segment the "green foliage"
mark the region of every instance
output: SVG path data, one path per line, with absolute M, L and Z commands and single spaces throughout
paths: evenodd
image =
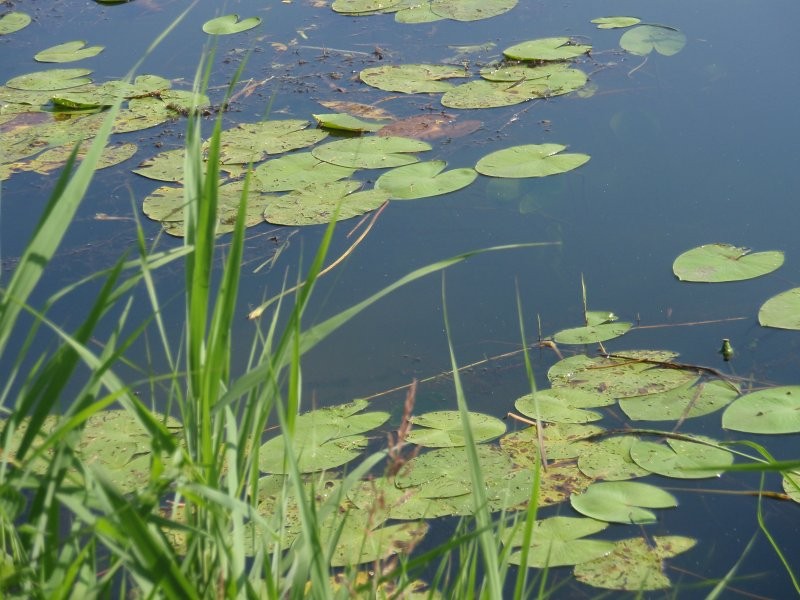
M 39 62 L 47 62 L 58 63 L 71 62 L 95 56 L 104 50 L 104 46 L 96 46 L 86 47 L 86 41 L 73 41 L 53 46 L 37 53 L 33 58 Z
M 31 23 L 31 17 L 26 13 L 18 11 L 12 11 L 2 15 L 0 18 L 0 35 L 6 35 L 22 29 Z
M 683 33 L 672 28 L 658 25 L 640 25 L 625 32 L 620 39 L 620 46 L 633 54 L 645 56 L 649 54 L 654 50 L 665 56 L 671 56 L 681 51 L 686 43 L 686 37 Z
M 673 272 L 677 278 L 684 281 L 705 282 L 724 282 L 744 280 L 761 276 L 775 271 L 783 264 L 784 258 L 783 252 L 777 251 L 750 253 L 749 248 L 742 248 L 727 244 L 718 243 L 705 245 L 686 251 L 676 258 L 673 264 Z
M 639 482 L 619 481 L 594 483 L 582 494 L 573 495 L 570 500 L 573 508 L 582 514 L 595 519 L 612 522 L 640 524 L 653 523 L 657 520 L 655 514 L 646 508 L 669 508 L 677 506 L 677 501 L 674 496 L 656 486 Z
M 800 288 L 794 288 L 774 296 L 765 302 L 761 307 L 758 314 L 759 323 L 764 326 L 771 327 L 794 330 L 800 330 Z
M 261 22 L 261 17 L 251 17 L 240 20 L 239 15 L 233 14 L 228 14 L 208 21 L 204 23 L 202 28 L 205 33 L 212 35 L 226 35 L 233 34 L 249 30 L 258 26 Z
M 514 45 L 503 50 L 503 54 L 507 57 L 514 60 L 539 61 L 559 61 L 578 57 L 591 51 L 591 45 L 575 43 L 570 37 L 550 37 L 531 40 Z
M 746 394 L 733 402 L 723 413 L 722 424 L 724 428 L 751 433 L 772 434 L 780 434 L 800 432 L 800 386 L 779 386 Z
M 563 173 L 577 168 L 589 161 L 590 157 L 585 154 L 563 153 L 567 146 L 549 143 L 547 144 L 533 144 L 516 146 L 496 151 L 485 156 L 479 160 L 475 167 L 478 172 L 485 175 L 496 177 L 524 178 L 529 177 L 543 177 Z
M 591 22 L 597 25 L 598 29 L 603 29 L 626 28 L 637 24 L 641 22 L 640 19 L 633 17 L 618 16 L 616 17 L 604 17 L 592 19 Z

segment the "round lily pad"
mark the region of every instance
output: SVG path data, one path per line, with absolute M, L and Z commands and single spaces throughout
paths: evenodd
M 613 322 L 567 329 L 556 333 L 553 338 L 555 342 L 563 344 L 577 344 L 582 345 L 600 342 L 616 338 L 622 336 L 631 328 L 632 324 L 625 322 Z
M 572 459 L 577 457 L 591 444 L 585 439 L 603 431 L 602 428 L 592 425 L 561 423 L 551 423 L 542 429 L 542 438 L 548 460 L 557 460 Z M 530 468 L 540 461 L 539 446 L 539 437 L 536 426 L 532 426 L 522 430 L 507 434 L 500 439 L 500 446 L 512 459 L 515 464 Z
M 86 47 L 86 41 L 72 41 L 65 43 L 50 47 L 36 54 L 33 58 L 38 62 L 61 63 L 76 61 L 95 56 L 101 52 L 105 47 L 99 46 Z
M 566 146 L 559 144 L 532 144 L 511 147 L 488 154 L 479 160 L 475 168 L 480 173 L 488 176 L 517 178 L 532 177 L 543 177 L 566 172 L 577 168 L 586 163 L 590 159 L 589 155 L 573 153 L 562 153 Z
M 550 390 L 544 390 L 518 398 L 515 403 L 515 408 L 524 415 L 533 419 L 539 419 L 543 421 L 566 423 L 586 423 L 602 419 L 602 415 L 595 411 L 585 410 L 584 408 L 570 405 L 566 394 L 561 394 L 557 387 Z M 573 390 L 569 388 L 562 388 L 566 392 L 586 393 L 581 390 Z M 600 405 L 607 404 L 609 399 L 605 398 L 598 401 Z
M 544 98 L 551 95 L 551 89 L 545 81 L 533 80 L 525 80 L 519 83 L 499 81 L 476 80 L 452 88 L 442 96 L 441 103 L 448 108 L 467 109 L 492 108 L 515 105 L 536 98 Z
M 505 49 L 502 53 L 507 57 L 514 60 L 525 60 L 548 61 L 565 60 L 578 57 L 591 51 L 592 46 L 574 43 L 569 37 L 550 37 L 532 40 L 520 43 Z
M 348 178 L 356 171 L 352 168 L 342 167 L 317 159 L 309 152 L 298 152 L 267 161 L 256 168 L 254 172 L 254 181 L 250 183 L 263 192 L 280 192 L 301 189 L 310 185 L 330 182 Z
M 465 71 L 463 67 L 429 64 L 408 64 L 404 65 L 385 65 L 365 69 L 361 71 L 359 77 L 365 83 L 380 90 L 407 93 L 419 93 L 442 92 L 448 91 L 454 85 L 444 79 L 469 77 L 469 73 Z
M 332 10 L 339 13 L 351 14 L 366 13 L 370 14 L 372 13 L 389 9 L 401 4 L 401 0 L 334 0 L 331 6 Z
M 474 21 L 486 19 L 502 14 L 509 11 L 516 6 L 518 0 L 431 0 L 431 11 L 436 14 L 446 18 L 461 21 Z
M 733 464 L 734 458 L 730 452 L 700 443 L 674 439 L 668 439 L 666 444 L 649 441 L 641 440 L 632 445 L 630 449 L 631 458 L 642 468 L 654 473 L 667 477 L 689 479 L 695 479 L 719 476 L 725 470 L 716 468 Z
M 395 168 L 380 176 L 375 183 L 375 188 L 386 190 L 392 199 L 413 199 L 424 198 L 449 193 L 464 188 L 473 182 L 477 176 L 477 172 L 470 168 L 455 169 L 443 172 L 447 162 L 441 160 L 418 163 Z
M 759 323 L 763 326 L 793 330 L 800 330 L 800 286 L 786 291 L 774 296 L 765 302 L 761 307 L 758 314 Z
M 641 22 L 640 19 L 633 17 L 618 16 L 616 17 L 604 17 L 592 19 L 591 22 L 597 25 L 598 29 L 603 29 L 626 28 L 637 24 Z
M 5 14 L 0 17 L 0 35 L 6 35 L 22 29 L 31 23 L 31 17 L 26 13 L 18 11 L 13 11 Z
M 650 54 L 653 50 L 665 56 L 671 56 L 682 50 L 686 43 L 686 36 L 681 32 L 668 27 L 653 25 L 640 25 L 625 32 L 620 39 L 620 46 L 629 52 L 643 56 Z
M 311 123 L 301 120 L 291 119 L 266 121 L 255 123 L 242 123 L 233 128 L 223 131 L 220 140 L 220 160 L 222 164 L 244 164 L 261 161 L 271 154 L 278 154 L 295 149 L 307 147 L 312 145 L 327 137 L 328 133 L 319 129 L 306 129 Z
M 743 280 L 758 277 L 776 271 L 784 262 L 784 252 L 772 251 L 752 253 L 748 248 L 738 247 L 729 244 L 715 243 L 700 246 L 687 251 L 678 256 L 673 264 L 673 272 L 677 278 L 684 281 L 701 282 L 726 282 Z
M 272 198 L 264 211 L 264 218 L 271 223 L 281 225 L 292 225 L 297 226 L 326 224 L 330 222 L 338 207 L 337 220 L 343 220 L 362 215 L 378 208 L 390 197 L 387 191 L 374 189 L 361 192 L 354 192 L 361 186 L 360 182 L 349 180 L 338 181 L 312 184 L 284 195 Z
M 375 137 L 357 138 L 335 141 L 317 147 L 312 150 L 313 156 L 320 160 L 336 165 L 352 168 L 381 168 L 396 167 L 419 162 L 418 158 L 412 153 L 430 150 L 431 146 L 425 142 L 408 138 L 389 136 L 384 137 Z
M 411 420 L 413 427 L 406 438 L 408 442 L 429 447 L 453 447 L 464 446 L 466 442 L 461 417 L 459 411 L 436 411 L 413 416 Z M 501 420 L 486 414 L 470 412 L 469 417 L 470 425 L 475 442 L 484 442 L 502 435 L 506 429 L 505 424 Z
M 783 434 L 800 432 L 800 386 L 779 386 L 758 391 L 747 394 L 734 401 L 724 412 L 722 418 L 722 426 L 727 429 L 750 433 L 767 434 Z
M 557 516 L 535 522 L 528 553 L 527 562 L 528 567 L 539 568 L 574 565 L 589 561 L 609 553 L 615 548 L 613 542 L 581 539 L 587 536 L 598 532 L 608 527 L 608 523 L 587 518 Z M 513 547 L 523 546 L 525 532 L 518 530 L 512 538 L 504 541 L 505 545 Z M 520 551 L 514 551 L 509 558 L 509 563 L 519 565 L 522 557 Z
M 239 16 L 235 14 L 228 14 L 208 21 L 204 23 L 202 28 L 205 33 L 212 35 L 225 35 L 237 33 L 253 29 L 261 23 L 261 17 L 251 17 L 240 20 Z
M 70 69 L 54 69 L 21 75 L 13 78 L 6 82 L 6 87 L 22 90 L 32 91 L 51 90 L 56 90 L 72 88 L 91 83 L 91 80 L 85 76 L 93 72 L 89 69 L 79 68 L 72 68 Z
M 671 390 L 645 396 L 619 400 L 620 407 L 630 420 L 661 421 L 666 421 L 698 417 L 720 410 L 737 398 L 739 392 L 727 382 L 715 380 L 711 381 L 689 382 Z
M 600 479 L 610 481 L 620 481 L 632 479 L 648 475 L 649 471 L 636 464 L 630 454 L 630 447 L 639 440 L 633 434 L 606 438 L 586 446 L 578 458 L 578 467 L 584 474 L 593 479 Z
M 599 520 L 611 522 L 640 524 L 653 523 L 657 521 L 655 514 L 646 508 L 667 508 L 677 506 L 677 501 L 674 496 L 658 487 L 640 482 L 622 481 L 594 482 L 584 493 L 572 495 L 570 499 L 573 508 L 586 516 Z

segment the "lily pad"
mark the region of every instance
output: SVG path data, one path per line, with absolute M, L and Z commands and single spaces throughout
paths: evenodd
M 747 394 L 734 401 L 724 412 L 722 418 L 722 426 L 727 429 L 750 433 L 767 434 L 783 434 L 800 432 L 800 386 L 779 386 L 758 391 Z
M 256 168 L 254 172 L 254 181 L 250 183 L 263 192 L 275 192 L 290 191 L 304 188 L 310 185 L 332 182 L 350 177 L 356 171 L 350 168 L 337 166 L 317 159 L 309 151 L 291 154 L 267 161 Z
M 429 527 L 427 523 L 413 522 L 396 524 L 372 529 L 364 527 L 345 526 L 339 529 L 339 520 L 334 525 L 339 536 L 330 561 L 331 567 L 341 567 L 384 560 L 400 554 L 405 554 L 419 543 L 427 532 Z
M 431 3 L 429 0 L 411 1 L 403 3 L 403 6 L 409 4 L 409 6 L 402 8 L 395 13 L 395 21 L 399 23 L 410 24 L 430 23 L 442 20 L 446 18 L 433 12 L 431 8 Z
M 727 451 L 700 443 L 674 439 L 667 439 L 666 445 L 661 443 L 641 440 L 632 445 L 630 449 L 631 458 L 642 468 L 654 473 L 667 477 L 689 479 L 695 479 L 719 476 L 723 471 L 714 467 L 731 465 L 734 461 L 733 454 Z
M 13 11 L 5 14 L 0 17 L 0 35 L 6 35 L 22 29 L 31 23 L 31 17 L 26 13 L 17 11 Z
M 587 82 L 587 75 L 579 69 L 573 68 L 562 63 L 551 63 L 538 66 L 507 66 L 499 68 L 483 68 L 480 73 L 483 78 L 492 81 L 504 81 L 516 84 L 525 81 L 542 85 L 542 89 L 530 88 L 537 91 L 539 97 L 550 97 L 567 94 L 583 87 Z
M 575 344 L 582 345 L 600 342 L 616 338 L 622 336 L 631 328 L 632 324 L 625 322 L 616 322 L 612 323 L 605 323 L 574 328 L 563 330 L 556 333 L 553 338 L 555 342 L 562 344 Z
M 60 63 L 71 62 L 95 56 L 101 52 L 104 48 L 103 46 L 96 46 L 86 47 L 86 41 L 73 41 L 53 46 L 36 54 L 33 58 L 39 62 Z
M 357 14 L 361 13 L 370 14 L 392 8 L 401 4 L 401 0 L 334 0 L 331 6 L 332 10 L 339 13 L 352 14 Z
M 786 291 L 774 296 L 765 302 L 759 310 L 758 316 L 759 322 L 762 326 L 794 330 L 800 330 L 800 286 Z
M 562 153 L 566 146 L 559 144 L 531 144 L 516 146 L 490 153 L 479 160 L 475 168 L 479 173 L 490 176 L 497 177 L 523 178 L 528 177 L 543 177 L 567 172 L 575 169 L 586 163 L 590 159 L 589 155 L 573 153 Z
M 452 88 L 454 84 L 443 80 L 453 78 L 463 78 L 470 75 L 461 67 L 431 64 L 407 64 L 405 65 L 386 65 L 368 68 L 361 71 L 359 77 L 365 83 L 373 87 L 386 91 L 406 93 L 420 93 L 445 92 Z
M 40 154 L 36 158 L 25 163 L 23 170 L 44 174 L 50 173 L 62 167 L 66 163 L 74 148 L 74 144 L 68 144 L 50 149 Z M 95 169 L 102 169 L 119 164 L 134 156 L 138 148 L 135 143 L 109 145 L 104 148 Z M 77 155 L 78 160 L 83 159 L 90 145 L 88 141 L 80 145 Z
M 598 520 L 621 523 L 644 524 L 657 522 L 656 514 L 646 508 L 668 508 L 677 506 L 677 501 L 675 497 L 658 487 L 640 482 L 623 481 L 595 482 L 582 494 L 572 495 L 570 499 L 573 508 L 584 515 Z
M 473 182 L 477 176 L 477 172 L 469 167 L 442 172 L 446 165 L 446 161 L 440 160 L 412 164 L 392 169 L 378 178 L 375 183 L 375 188 L 386 190 L 392 199 L 416 199 L 445 194 L 464 188 Z
M 57 90 L 72 88 L 84 85 L 91 83 L 91 80 L 85 76 L 93 72 L 89 69 L 79 68 L 73 68 L 69 69 L 54 69 L 17 76 L 6 82 L 6 86 L 11 88 L 28 91 Z
M 490 108 L 516 105 L 537 98 L 544 98 L 554 95 L 547 82 L 543 80 L 524 80 L 520 83 L 503 81 L 476 80 L 455 87 L 444 94 L 441 100 L 442 105 L 449 108 L 466 109 Z
M 592 443 L 585 439 L 604 431 L 599 427 L 591 425 L 560 423 L 552 423 L 542 429 L 542 439 L 548 460 L 561 460 L 577 458 Z M 500 440 L 500 446 L 512 459 L 514 464 L 529 468 L 540 462 L 539 439 L 536 426 L 532 426 L 522 430 L 505 435 Z
M 527 567 L 540 568 L 574 565 L 598 558 L 611 552 L 614 548 L 614 543 L 609 541 L 580 539 L 608 528 L 608 523 L 586 518 L 557 516 L 535 522 L 527 559 Z M 504 542 L 506 546 L 519 547 L 524 543 L 523 531 L 517 531 L 512 538 Z M 520 550 L 511 553 L 508 561 L 512 564 L 519 565 L 522 559 Z
M 338 207 L 337 220 L 343 220 L 362 215 L 378 208 L 390 197 L 387 191 L 375 189 L 353 193 L 361 186 L 360 182 L 349 180 L 321 183 L 314 183 L 285 195 L 273 197 L 264 211 L 264 218 L 271 223 L 281 225 L 292 225 L 296 226 L 328 224 Z
M 251 17 L 240 20 L 239 16 L 235 14 L 228 14 L 205 22 L 202 28 L 205 33 L 212 35 L 222 35 L 233 34 L 253 29 L 261 23 L 261 17 Z
M 220 160 L 222 164 L 246 164 L 252 162 L 258 162 L 273 154 L 278 154 L 296 149 L 310 146 L 327 137 L 327 133 L 318 129 L 306 129 L 310 124 L 307 120 L 283 120 L 265 121 L 257 123 L 242 123 L 231 129 L 223 131 L 220 140 Z
M 653 25 L 641 25 L 625 32 L 620 39 L 620 46 L 627 51 L 637 55 L 645 56 L 654 50 L 662 55 L 671 56 L 681 51 L 686 43 L 686 37 L 683 33 L 672 28 Z
M 689 550 L 696 544 L 696 539 L 680 536 L 655 536 L 651 539 L 637 538 L 616 541 L 614 550 L 604 557 L 577 565 L 573 571 L 576 579 L 588 585 L 605 589 L 624 590 L 639 593 L 650 590 L 666 589 L 670 587 L 670 581 L 666 575 L 663 560 Z
M 745 280 L 761 276 L 773 272 L 783 264 L 784 258 L 783 252 L 777 251 L 772 251 L 752 253 L 748 248 L 738 247 L 728 244 L 717 243 L 704 245 L 682 253 L 673 263 L 673 272 L 677 278 L 684 281 L 703 282 L 725 282 Z
M 793 471 L 793 472 L 784 473 L 782 480 L 782 487 L 785 493 L 789 496 L 791 500 L 797 503 L 800 503 L 800 472 Z
M 133 172 L 147 178 L 159 181 L 174 182 L 182 182 L 185 157 L 185 152 L 183 147 L 163 152 L 153 157 L 144 160 Z
M 641 22 L 640 18 L 621 16 L 617 16 L 615 17 L 604 17 L 592 19 L 591 22 L 597 25 L 598 29 L 628 28 Z
M 518 0 L 431 0 L 431 7 L 432 12 L 443 17 L 459 21 L 474 21 L 486 19 L 508 12 L 516 6 Z
M 457 447 L 466 445 L 463 425 L 459 411 L 436 411 L 410 417 L 413 427 L 406 438 L 408 442 L 429 447 Z M 484 442 L 495 438 L 505 433 L 506 428 L 504 422 L 489 415 L 479 413 L 469 412 L 469 422 L 475 442 Z
M 558 388 L 548 390 L 544 390 L 518 398 L 515 403 L 515 408 L 524 415 L 533 419 L 539 419 L 543 421 L 566 423 L 586 423 L 602 419 L 602 415 L 598 412 L 586 410 L 569 404 L 568 393 L 576 392 L 597 397 L 581 390 L 574 390 L 567 388 L 563 388 L 564 394 L 559 393 Z M 605 398 L 598 401 L 600 405 L 607 404 L 611 399 Z
M 388 136 L 389 137 L 372 137 L 348 139 L 327 143 L 312 150 L 313 156 L 320 160 L 336 165 L 352 168 L 381 168 L 396 167 L 419 162 L 418 158 L 411 153 L 431 150 L 431 146 L 424 142 L 408 138 Z
M 619 406 L 631 420 L 658 421 L 668 421 L 703 416 L 722 409 L 736 399 L 739 393 L 736 389 L 726 382 L 716 380 L 710 381 L 690 382 L 668 391 L 620 400 Z
M 551 37 L 532 40 L 520 43 L 505 49 L 502 53 L 507 57 L 514 60 L 545 61 L 552 61 L 565 60 L 578 57 L 591 51 L 591 45 L 575 43 L 568 37 Z
M 632 479 L 648 475 L 649 471 L 638 465 L 632 458 L 630 454 L 630 447 L 639 440 L 634 435 L 625 435 L 606 438 L 587 446 L 581 453 L 578 459 L 578 467 L 584 474 L 593 479 L 600 479 L 608 481 L 620 481 Z
M 326 114 L 314 114 L 312 115 L 320 127 L 342 131 L 346 131 L 358 133 L 373 132 L 382 128 L 385 124 L 373 122 L 368 122 L 347 114 L 335 113 L 330 113 Z

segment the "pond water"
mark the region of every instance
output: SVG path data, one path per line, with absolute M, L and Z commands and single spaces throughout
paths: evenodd
M 800 282 L 796 198 L 800 183 L 796 101 L 800 84 L 790 60 L 800 7 L 792 0 L 758 3 L 751 0 L 577 3 L 521 1 L 512 11 L 485 21 L 396 24 L 391 15 L 357 17 L 335 14 L 325 2 L 228 2 L 224 11 L 263 18 L 258 29 L 219 38 L 211 75 L 211 103 L 220 104 L 234 70 L 249 53 L 241 78 L 261 83 L 223 116 L 226 127 L 263 118 L 313 120 L 311 114 L 327 112 L 318 102 L 336 100 L 373 104 L 401 117 L 447 112 L 459 121 L 478 120 L 482 125 L 470 134 L 434 139 L 430 158 L 447 160 L 448 168 L 471 167 L 487 153 L 519 144 L 559 143 L 592 159 L 577 170 L 550 177 L 513 180 L 481 177 L 465 189 L 444 196 L 390 203 L 353 255 L 320 281 L 307 325 L 336 313 L 420 266 L 470 250 L 504 244 L 553 241 L 551 245 L 479 255 L 446 271 L 446 298 L 456 355 L 460 364 L 480 363 L 464 373 L 469 408 L 503 417 L 528 387 L 520 353 L 494 358 L 520 349 L 516 287 L 524 308 L 528 338 L 536 337 L 538 316 L 543 336 L 584 324 L 580 277 L 584 277 L 590 308 L 608 310 L 637 326 L 624 337 L 605 343 L 610 351 L 638 348 L 673 350 L 686 363 L 705 365 L 752 380 L 753 385 L 796 383 L 800 353 L 798 333 L 760 327 L 756 313 L 768 298 Z M 313 350 L 304 362 L 305 397 L 322 406 L 373 396 L 378 408 L 400 414 L 403 392 L 384 393 L 417 378 L 430 378 L 450 368 L 443 322 L 442 279 L 434 275 L 391 294 Z M 592 53 L 576 62 L 588 75 L 594 93 L 540 99 L 510 107 L 469 110 L 444 109 L 437 94 L 394 95 L 363 85 L 356 76 L 362 68 L 388 64 L 464 62 L 469 68 L 500 59 L 502 49 L 529 39 L 565 35 L 593 45 Z M 122 77 L 163 28 L 187 7 L 176 0 L 141 0 L 110 6 L 72 0 L 46 5 L 31 0 L 2 4 L 34 16 L 30 27 L 0 39 L 0 71 L 4 80 L 42 68 L 32 57 L 40 49 L 77 38 L 106 47 L 101 54 L 78 64 L 91 68 L 96 82 Z M 38 299 L 111 262 L 134 240 L 133 210 L 141 214 L 142 199 L 160 184 L 131 173 L 140 161 L 182 144 L 184 119 L 163 126 L 117 137 L 140 145 L 132 160 L 99 172 Z M 683 491 L 678 510 L 668 511 L 650 533 L 690 535 L 701 540 L 694 550 L 671 561 L 668 575 L 681 584 L 680 597 L 708 593 L 692 585 L 726 575 L 757 529 L 753 497 Z M 324 227 L 278 227 L 265 223 L 250 229 L 241 299 L 241 339 L 249 341 L 252 325 L 243 316 L 288 279 L 300 278 Z M 785 265 L 770 275 L 738 283 L 702 284 L 679 282 L 672 273 L 672 261 L 687 249 L 714 242 L 785 252 Z M 55 177 L 18 172 L 2 183 L 2 280 L 6 282 L 53 185 Z M 188 90 L 208 39 L 201 24 L 220 13 L 216 3 L 198 3 L 139 70 L 161 76 Z M 629 15 L 679 29 L 688 41 L 678 54 L 638 56 L 620 50 L 621 29 L 597 30 L 590 19 L 608 15 Z M 782 598 L 792 593 L 791 580 L 762 536 L 731 585 L 757 597 Z M 766 521 L 797 572 L 800 522 L 797 504 L 765 500 Z M 798 458 L 797 436 L 735 435 L 720 429 L 718 413 L 687 423 L 681 431 L 763 442 L 777 458 Z M 421 411 L 456 407 L 451 378 L 442 376 L 420 386 L 417 408 Z M 758 478 L 726 476 L 722 482 L 658 481 L 668 488 L 758 489 Z M 532 354 L 539 385 L 558 357 L 546 347 Z M 328 262 L 349 248 L 352 219 L 338 227 Z M 171 295 L 181 295 L 178 267 L 159 273 L 162 286 L 177 281 Z M 722 338 L 730 338 L 737 352 L 729 364 L 718 354 Z M 57 305 L 52 316 L 68 325 L 73 306 Z M 275 266 L 257 269 L 280 247 L 284 249 Z M 154 239 L 161 226 L 142 217 L 147 234 Z M 576 598 L 594 591 L 569 584 Z M 458 46 L 484 46 L 476 52 L 459 54 Z M 779 477 L 770 475 L 767 488 L 779 491 Z M 176 319 L 183 313 L 179 302 L 173 302 Z M 241 347 L 243 365 L 250 346 Z M 181 243 L 168 237 L 163 247 Z

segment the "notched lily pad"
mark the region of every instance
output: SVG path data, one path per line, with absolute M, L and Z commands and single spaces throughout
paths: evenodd
M 13 11 L 5 14 L 0 17 L 0 35 L 6 35 L 20 30 L 29 25 L 31 21 L 31 17 L 26 13 L 18 11 Z
M 389 136 L 387 137 L 370 137 L 349 139 L 332 142 L 317 147 L 312 150 L 313 156 L 320 160 L 336 165 L 352 168 L 381 168 L 396 167 L 414 163 L 420 160 L 411 153 L 431 150 L 431 145 L 421 141 L 407 138 Z
M 599 520 L 611 522 L 641 524 L 653 523 L 657 521 L 656 515 L 646 508 L 669 508 L 677 506 L 677 501 L 675 497 L 658 487 L 640 482 L 622 481 L 594 482 L 584 493 L 571 496 L 570 500 L 574 509 L 586 516 Z
M 608 481 L 621 481 L 649 475 L 649 471 L 636 464 L 632 458 L 630 452 L 631 446 L 638 441 L 638 437 L 631 435 L 623 435 L 606 438 L 587 446 L 581 453 L 578 459 L 578 467 L 584 474 L 593 479 L 600 479 Z
M 667 56 L 671 56 L 681 51 L 686 43 L 686 36 L 681 32 L 669 27 L 653 25 L 640 25 L 625 32 L 620 39 L 620 46 L 633 54 L 644 56 L 650 53 L 654 50 L 660 54 Z
M 750 433 L 765 434 L 783 434 L 800 432 L 800 386 L 778 386 L 746 394 L 735 401 L 723 412 L 722 423 L 723 428 Z
M 477 176 L 477 172 L 470 168 L 455 169 L 443 172 L 446 165 L 445 161 L 439 160 L 417 163 L 395 168 L 380 176 L 375 183 L 375 188 L 386 190 L 392 199 L 416 199 L 445 194 L 459 190 L 471 184 Z
M 786 291 L 774 296 L 768 300 L 760 307 L 758 315 L 759 322 L 762 326 L 794 330 L 800 330 L 800 286 Z
M 540 568 L 574 565 L 593 560 L 610 553 L 614 548 L 614 542 L 582 539 L 587 536 L 601 531 L 608 527 L 608 523 L 587 518 L 557 516 L 535 522 L 527 559 L 527 567 Z M 513 537 L 504 541 L 505 546 L 518 547 L 524 544 L 524 531 L 517 531 Z M 521 561 L 521 551 L 513 551 L 509 558 L 509 563 L 519 565 Z
M 724 470 L 715 468 L 732 465 L 734 461 L 733 454 L 728 451 L 701 443 L 674 439 L 667 439 L 666 444 L 649 441 L 641 440 L 632 445 L 630 449 L 631 458 L 641 467 L 651 472 L 667 477 L 689 479 L 695 479 L 719 476 Z
M 264 218 L 270 223 L 281 225 L 291 225 L 298 226 L 327 224 L 336 216 L 337 220 L 343 220 L 362 215 L 378 208 L 390 197 L 387 191 L 373 189 L 360 192 L 355 192 L 361 187 L 361 182 L 349 180 L 314 183 L 285 195 L 273 197 L 268 204 L 264 212 Z
M 567 148 L 563 144 L 540 144 L 520 145 L 490 153 L 479 160 L 475 168 L 480 173 L 488 176 L 499 177 L 523 178 L 530 177 L 543 177 L 563 173 L 577 168 L 589 161 L 589 155 L 574 153 L 562 153 Z
M 678 256 L 673 264 L 673 272 L 677 278 L 684 281 L 701 282 L 726 282 L 750 279 L 764 275 L 776 270 L 784 263 L 784 253 L 779 251 L 772 251 L 752 253 L 748 248 L 738 247 L 728 244 L 717 243 L 700 246 L 687 251 Z
M 6 82 L 6 87 L 27 91 L 58 90 L 72 88 L 84 85 L 91 83 L 91 79 L 86 76 L 92 72 L 91 69 L 77 68 L 69 69 L 52 69 L 18 76 L 11 79 Z
M 547 61 L 565 60 L 578 57 L 591 51 L 592 46 L 573 42 L 570 37 L 550 37 L 532 40 L 520 43 L 503 50 L 503 54 L 507 57 L 514 60 Z
M 407 441 L 419 445 L 431 447 L 457 447 L 466 445 L 465 435 L 460 413 L 456 411 L 437 411 L 414 416 L 410 419 L 413 426 L 407 437 Z M 489 415 L 479 413 L 469 412 L 469 422 L 473 437 L 477 443 L 491 440 L 505 433 L 506 428 L 504 422 Z
M 615 17 L 604 17 L 592 19 L 591 22 L 597 25 L 598 29 L 628 28 L 641 22 L 640 18 L 621 16 L 617 16 Z
M 631 420 L 665 421 L 692 418 L 705 415 L 720 410 L 732 402 L 739 394 L 738 390 L 728 382 L 715 380 L 709 381 L 689 382 L 671 390 L 645 396 L 619 400 L 620 407 Z
M 48 48 L 36 54 L 33 58 L 38 62 L 61 63 L 76 61 L 95 56 L 105 49 L 103 46 L 95 46 L 87 47 L 85 41 L 72 41 Z
M 240 20 L 239 15 L 233 14 L 228 14 L 205 22 L 202 28 L 205 33 L 212 35 L 224 35 L 233 34 L 253 29 L 261 23 L 261 17 L 251 17 Z
M 431 64 L 407 64 L 405 65 L 386 65 L 368 68 L 361 71 L 359 77 L 365 83 L 373 87 L 386 91 L 406 93 L 420 93 L 445 92 L 452 88 L 453 84 L 444 80 L 454 78 L 463 78 L 470 75 L 461 67 Z
M 356 170 L 350 168 L 337 166 L 317 159 L 309 151 L 291 154 L 267 161 L 256 168 L 254 172 L 254 181 L 250 183 L 263 192 L 278 192 L 298 190 L 313 184 L 321 184 L 345 179 L 351 176 Z
M 447 18 L 460 21 L 474 21 L 486 19 L 505 13 L 509 11 L 516 6 L 518 0 L 431 0 L 431 11 L 435 14 Z
M 631 328 L 632 324 L 625 322 L 615 322 L 613 323 L 605 323 L 567 329 L 557 332 L 553 338 L 555 342 L 563 344 L 572 344 L 585 345 L 605 341 L 619 337 L 623 335 Z

